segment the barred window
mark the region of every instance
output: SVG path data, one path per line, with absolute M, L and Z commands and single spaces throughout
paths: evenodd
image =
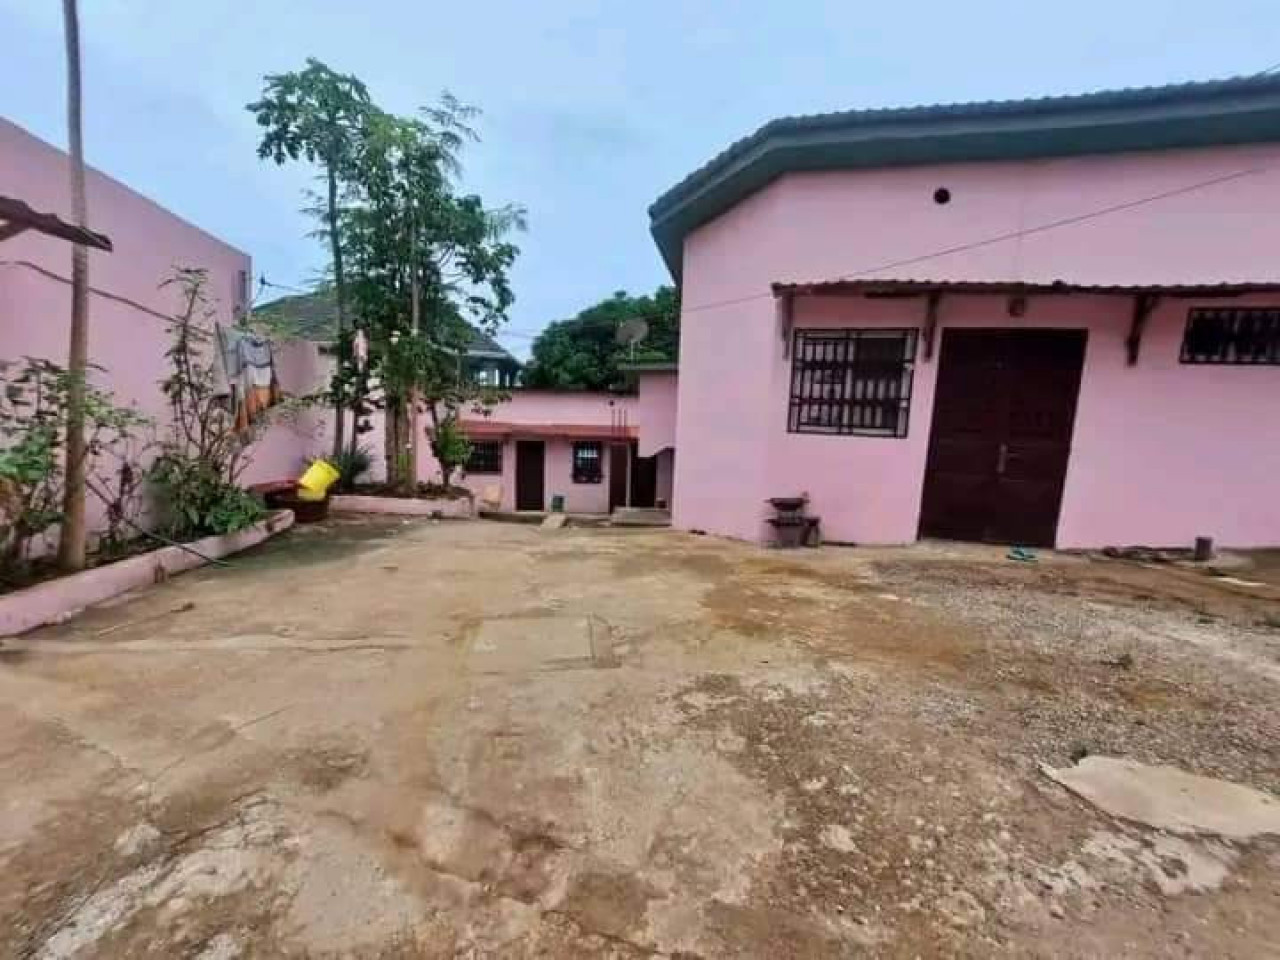
M 830 330 L 799 330 L 795 332 L 789 414 L 789 432 L 902 438 L 907 435 L 917 333 L 914 329 L 834 329 Z
M 574 442 L 573 448 L 572 471 L 572 482 L 580 484 L 590 484 L 601 483 L 603 478 L 602 459 L 602 444 L 597 441 Z
M 467 474 L 501 474 L 503 462 L 503 441 L 472 441 L 470 454 L 465 468 Z
M 1190 310 L 1181 352 L 1181 362 L 1191 364 L 1280 365 L 1280 308 L 1199 308 Z

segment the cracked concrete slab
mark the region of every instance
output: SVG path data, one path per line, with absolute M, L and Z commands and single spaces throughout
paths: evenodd
M 1185 835 L 1209 834 L 1246 841 L 1257 836 L 1280 834 L 1280 799 L 1258 790 L 1225 781 L 1194 775 L 1174 767 L 1145 765 L 1135 761 L 1102 756 L 1088 756 L 1072 767 L 1062 768 L 1042 767 L 1045 774 L 1074 793 L 1110 814 L 1154 828 Z
M 271 956 L 580 958 L 715 957 L 822 960 L 859 956 L 1263 956 L 1280 926 L 1280 843 L 1168 834 L 1115 818 L 1050 783 L 1036 761 L 1064 764 L 1073 743 L 1108 743 L 1116 755 L 1150 755 L 1276 793 L 1280 788 L 1280 736 L 1270 675 L 1232 657 L 1238 649 L 1260 657 L 1274 647 L 1273 608 L 1227 593 L 1214 580 L 1045 556 L 1037 567 L 950 557 L 952 548 L 806 551 L 784 556 L 745 545 L 670 533 L 563 530 L 549 537 L 526 525 L 340 522 L 300 530 L 221 570 L 191 574 L 0 650 L 0 957 L 188 956 L 211 960 Z M 1113 666 L 1118 651 L 1132 652 L 1132 670 Z
M 487 620 L 479 625 L 469 645 L 470 662 L 474 671 L 490 673 L 520 673 L 541 670 L 591 666 L 593 657 L 590 621 L 582 618 L 530 617 Z

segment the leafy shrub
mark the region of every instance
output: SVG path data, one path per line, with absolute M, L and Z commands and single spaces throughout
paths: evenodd
M 466 464 L 471 455 L 472 446 L 463 431 L 456 415 L 450 414 L 440 419 L 431 442 L 433 452 L 441 468 L 443 485 L 448 488 L 455 472 Z
M 337 485 L 340 490 L 350 491 L 362 475 L 368 472 L 372 465 L 372 453 L 366 445 L 358 445 L 353 448 L 346 448 L 336 457 L 329 458 L 329 462 L 339 471 L 340 475 Z
M 207 356 L 211 348 L 213 312 L 204 293 L 207 277 L 206 270 L 180 268 L 168 283 L 178 287 L 184 305 L 168 324 L 172 343 L 166 353 L 172 371 L 160 386 L 171 407 L 172 425 L 150 473 L 163 513 L 166 532 L 174 539 L 189 539 L 207 535 L 235 532 L 254 523 L 264 515 L 263 507 L 238 485 L 238 477 L 248 463 L 246 455 L 261 434 L 261 423 L 241 432 L 235 425 L 234 412 L 225 405 L 217 376 L 216 360 Z
M 0 567 L 11 572 L 27 566 L 32 541 L 60 522 L 64 482 L 64 455 L 69 392 L 73 376 L 63 368 L 45 359 L 27 357 L 20 363 L 0 360 Z M 110 456 L 136 473 L 132 442 L 149 420 L 135 410 L 117 406 L 111 394 L 87 384 L 84 397 L 86 456 L 96 458 Z M 127 522 L 129 509 L 137 506 L 135 499 L 122 504 L 114 523 Z M 100 497 L 105 495 L 94 471 L 90 471 L 90 486 Z
M 152 466 L 150 478 L 165 509 L 165 533 L 175 539 L 193 539 L 203 536 L 236 532 L 256 522 L 265 515 L 264 508 L 252 495 L 226 480 L 213 465 L 167 452 L 157 458 Z

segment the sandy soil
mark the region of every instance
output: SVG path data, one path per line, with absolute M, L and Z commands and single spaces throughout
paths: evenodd
M 0 647 L 0 957 L 472 957 L 1275 956 L 1280 917 L 1280 837 L 1245 842 L 1168 835 L 1106 816 L 1041 773 L 1090 752 L 1165 764 L 1280 794 L 1280 565 L 1273 556 L 1219 578 L 1186 569 L 1054 556 L 1023 566 L 992 550 L 925 545 L 907 550 L 830 549 L 784 553 L 661 531 L 545 530 L 492 523 L 339 522 L 295 531 L 222 569 L 185 575 L 121 603 Z

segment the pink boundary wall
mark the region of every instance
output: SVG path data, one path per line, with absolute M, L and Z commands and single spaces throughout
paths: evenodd
M 177 290 L 160 287 L 177 266 L 203 267 L 209 271 L 208 292 L 217 322 L 230 323 L 244 301 L 245 281 L 251 274 L 250 258 L 102 173 L 90 170 L 87 182 L 90 225 L 111 237 L 115 252 L 90 251 L 90 361 L 106 369 L 94 379 L 114 392 L 118 402 L 134 406 L 153 417 L 163 431 L 169 413 L 158 384 L 166 374 L 166 318 L 177 308 Z M 29 232 L 0 244 L 0 358 L 15 359 L 30 355 L 65 363 L 68 341 L 71 245 Z M 4 172 L 2 192 L 24 200 L 37 209 L 70 217 L 66 154 L 12 124 L 0 119 L 0 167 Z M 254 450 L 245 483 L 297 475 L 308 453 L 323 451 L 323 428 L 318 415 L 307 413 L 272 428 Z M 286 392 L 307 392 L 318 380 L 317 358 L 312 344 L 282 344 L 278 354 L 280 380 Z M 96 498 L 89 497 L 90 529 L 100 524 L 104 513 Z
M 370 514 L 402 516 L 438 517 L 448 519 L 471 519 L 475 512 L 472 500 L 464 497 L 455 498 L 421 499 L 358 495 L 335 495 L 330 498 L 330 512 L 339 515 L 366 515 Z
M 982 165 L 975 164 L 786 176 L 690 235 L 685 249 L 674 525 L 753 540 L 766 538 L 764 498 L 808 490 L 829 539 L 866 543 L 902 543 L 916 538 L 937 362 L 917 362 L 907 439 L 821 437 L 786 433 L 789 372 L 769 285 L 852 276 L 1113 283 L 1201 283 L 1277 279 L 1280 220 L 1263 215 L 1280 195 L 1280 147 L 1269 146 Z M 1280 544 L 1280 367 L 1181 366 L 1178 353 L 1189 300 L 1165 300 L 1149 322 L 1137 367 L 1127 367 L 1123 342 L 1129 327 L 1131 300 L 1088 296 L 1032 298 L 1025 319 L 1010 320 L 1002 298 L 944 298 L 937 343 L 948 326 L 1036 326 L 1086 329 L 1090 335 L 1057 542 L 1063 548 L 1121 543 L 1186 546 L 1198 534 L 1238 547 Z M 798 299 L 794 326 L 921 326 L 921 301 Z M 876 267 L 1187 186 L 1243 170 L 1262 172 L 1069 226 L 895 268 Z M 1203 305 L 1280 303 L 1280 298 L 1205 301 Z M 955 199 L 944 207 L 931 202 L 936 187 L 947 186 Z M 731 305 L 705 306 L 754 294 L 760 297 Z

